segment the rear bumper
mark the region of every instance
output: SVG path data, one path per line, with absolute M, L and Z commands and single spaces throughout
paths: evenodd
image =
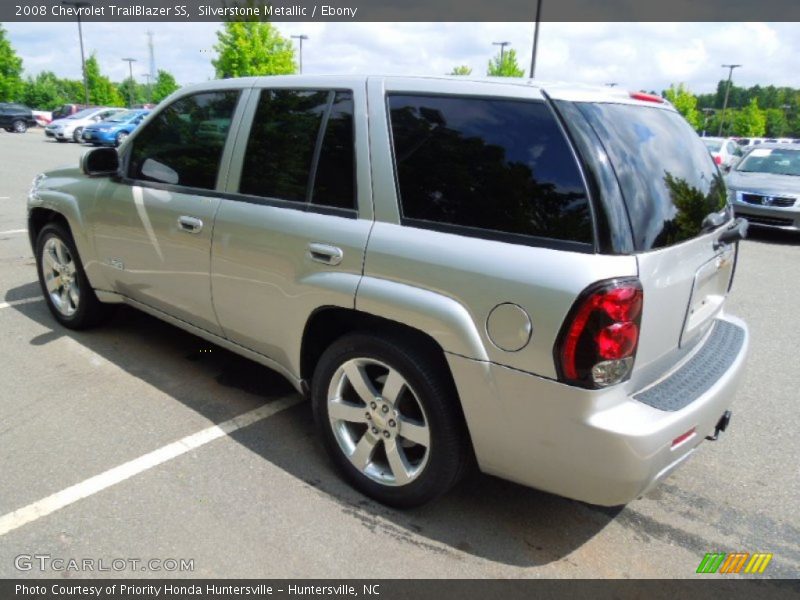
M 675 410 L 661 410 L 634 398 L 647 389 L 628 394 L 622 385 L 604 390 L 584 390 L 490 363 L 476 361 L 453 355 L 447 356 L 457 385 L 479 466 L 485 472 L 533 487 L 589 503 L 610 506 L 624 504 L 638 497 L 667 476 L 692 454 L 730 406 L 741 376 L 749 342 L 747 328 L 740 320 L 727 316 L 720 319 L 742 331 L 725 367 L 709 373 L 713 380 L 703 381 L 703 390 L 691 403 L 674 402 L 670 406 L 683 406 Z M 674 376 L 680 379 L 682 369 L 691 369 L 707 339 L 702 345 L 655 385 L 665 385 Z M 673 448 L 673 441 L 693 428 L 695 434 Z

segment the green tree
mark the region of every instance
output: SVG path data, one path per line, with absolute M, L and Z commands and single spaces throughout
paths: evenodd
M 769 108 L 764 111 L 766 120 L 765 130 L 767 137 L 781 137 L 785 136 L 789 129 L 789 125 L 785 111 L 779 108 Z
M 173 75 L 166 71 L 159 69 L 156 80 L 153 86 L 151 100 L 154 104 L 160 102 L 179 88 L 179 87 Z
M 292 42 L 285 39 L 273 25 L 267 22 L 237 21 L 224 23 L 222 28 L 217 32 L 218 42 L 214 47 L 218 54 L 217 58 L 212 60 L 217 78 L 223 78 L 264 75 L 292 74 L 297 70 Z
M 472 68 L 466 65 L 461 65 L 453 68 L 453 70 L 448 75 L 467 76 L 472 74 Z
M 498 55 L 489 61 L 487 75 L 501 77 L 522 77 L 525 71 L 518 65 L 516 52 L 513 48 L 503 53 L 498 53 Z
M 124 100 L 116 86 L 111 82 L 109 78 L 101 74 L 98 62 L 94 52 L 86 61 L 86 77 L 89 90 L 89 100 L 91 104 L 102 106 L 122 106 L 126 105 L 126 100 Z
M 129 77 L 116 86 L 126 105 L 134 105 L 146 103 L 147 93 L 146 85 L 145 87 Z M 133 101 L 130 100 L 132 96 Z
M 703 118 L 697 108 L 697 99 L 682 82 L 676 87 L 673 83 L 670 87 L 663 95 L 669 100 L 692 127 L 697 130 L 702 127 Z
M 748 137 L 757 137 L 764 136 L 766 128 L 766 117 L 763 111 L 759 108 L 757 98 L 752 98 L 747 106 L 737 111 L 732 117 L 732 131 L 733 135 Z
M 16 101 L 19 100 L 24 88 L 24 82 L 22 78 L 22 59 L 17 55 L 6 36 L 6 31 L 0 24 L 0 102 Z

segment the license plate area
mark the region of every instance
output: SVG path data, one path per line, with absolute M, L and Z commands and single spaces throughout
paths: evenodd
M 718 254 L 699 268 L 695 274 L 689 303 L 681 339 L 681 346 L 705 332 L 715 317 L 721 310 L 728 292 L 736 258 L 734 245 L 727 245 Z

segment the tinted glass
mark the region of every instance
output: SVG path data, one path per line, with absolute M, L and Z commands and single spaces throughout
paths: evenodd
M 238 96 L 238 90 L 197 94 L 182 98 L 174 102 L 145 127 L 137 137 L 131 151 L 128 174 L 131 178 L 212 190 L 215 186 L 220 161 Z
M 353 101 L 351 92 L 336 92 L 322 143 L 316 172 L 312 203 L 320 205 L 351 209 L 355 208 L 355 170 L 353 128 Z
M 389 100 L 395 157 L 403 218 L 505 233 L 591 243 L 592 239 L 591 219 L 587 196 L 574 158 L 549 108 L 542 102 L 444 96 L 390 95 Z
M 263 90 L 261 94 L 247 146 L 239 188 L 240 193 L 300 202 L 305 201 L 315 147 L 322 119 L 328 105 L 329 93 L 325 91 Z
M 706 147 L 691 127 L 678 113 L 665 109 L 619 104 L 601 104 L 577 103 L 579 108 L 589 121 L 603 143 L 617 175 L 631 223 L 636 250 L 646 250 L 672 245 L 700 234 L 704 218 L 709 214 L 724 209 L 726 204 L 723 180 Z

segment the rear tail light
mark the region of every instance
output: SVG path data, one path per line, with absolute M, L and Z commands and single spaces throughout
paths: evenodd
M 619 383 L 627 379 L 631 372 L 638 344 L 643 300 L 643 293 L 639 279 L 615 279 L 594 285 L 584 291 L 575 303 L 562 327 L 554 352 L 560 380 L 575 385 L 592 388 L 600 388 Z
M 722 161 L 721 156 L 719 155 L 713 155 L 713 159 L 715 164 L 718 165 L 720 165 Z

